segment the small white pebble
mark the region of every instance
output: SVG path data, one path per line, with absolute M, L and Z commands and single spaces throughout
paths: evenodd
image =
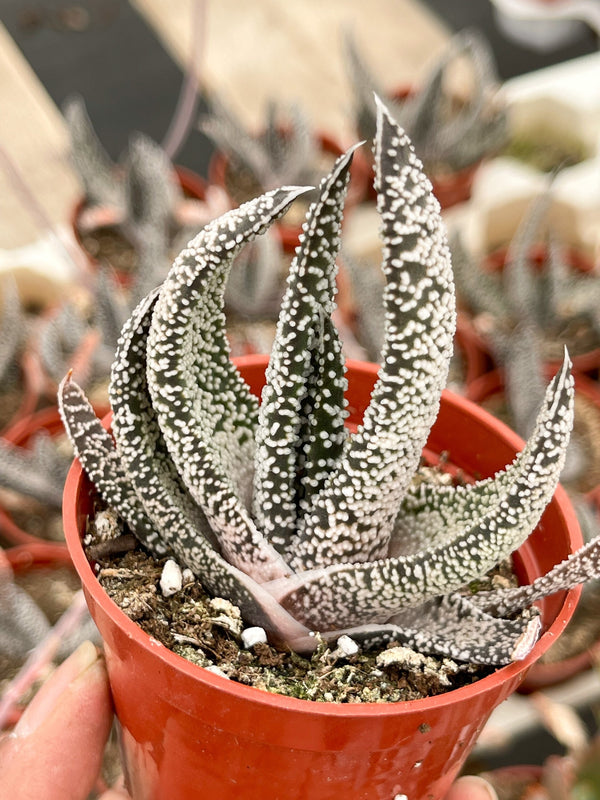
M 188 568 L 184 568 L 182 575 L 182 580 L 184 587 L 195 582 L 195 576 L 193 572 Z
M 210 599 L 209 604 L 212 610 L 218 613 L 223 613 L 231 616 L 232 617 L 239 617 L 240 613 L 238 607 L 233 604 L 228 600 L 220 597 L 217 597 Z
M 261 627 L 250 627 L 242 630 L 241 637 L 242 643 L 245 649 L 250 649 L 259 643 L 267 643 L 267 635 L 265 630 Z
M 174 560 L 170 559 L 164 565 L 160 580 L 160 585 L 161 591 L 164 597 L 169 597 L 181 590 L 183 584 L 181 568 L 179 566 Z
M 229 679 L 229 676 L 225 674 L 221 668 L 220 668 L 216 665 L 211 665 L 204 668 L 208 671 L 216 675 L 218 675 L 224 678 Z
M 337 646 L 339 650 L 343 655 L 348 657 L 356 654 L 359 652 L 360 648 L 357 642 L 356 642 L 350 637 L 346 635 L 343 635 L 338 638 L 337 642 Z
M 114 510 L 110 509 L 106 509 L 97 513 L 94 522 L 97 534 L 101 541 L 107 541 L 116 538 L 121 532 L 118 516 Z

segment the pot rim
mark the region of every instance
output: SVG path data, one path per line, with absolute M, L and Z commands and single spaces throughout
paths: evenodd
M 182 673 L 192 680 L 207 684 L 214 690 L 229 696 L 233 695 L 259 706 L 317 716 L 334 716 L 349 720 L 355 718 L 393 716 L 404 710 L 415 713 L 453 704 L 457 700 L 478 696 L 524 673 L 565 628 L 575 609 L 581 590 L 579 586 L 568 591 L 557 615 L 526 658 L 503 667 L 469 685 L 432 697 L 395 703 L 368 703 L 346 704 L 330 702 L 317 702 L 272 693 L 216 675 L 176 654 L 145 632 L 122 611 L 108 596 L 98 581 L 82 547 L 77 516 L 77 500 L 87 478 L 79 462 L 76 458 L 70 468 L 65 485 L 63 505 L 65 539 L 75 568 L 81 580 L 89 606 L 91 598 L 129 638 L 133 639 L 145 650 L 163 659 L 169 667 Z M 503 438 L 519 451 L 524 445 L 523 440 L 503 423 L 470 401 L 445 389 L 442 400 L 469 411 L 474 416 L 494 424 Z M 568 532 L 572 551 L 581 546 L 583 542 L 576 515 L 564 489 L 559 485 L 551 501 L 557 504 Z M 371 376 L 377 376 L 380 366 L 367 362 L 346 360 L 347 371 L 356 370 Z M 233 359 L 237 367 L 264 366 L 269 358 L 264 355 L 249 355 Z M 108 414 L 103 420 L 106 425 L 109 421 Z

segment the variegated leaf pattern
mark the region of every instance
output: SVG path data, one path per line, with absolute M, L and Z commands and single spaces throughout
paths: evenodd
M 287 574 L 288 567 L 255 525 L 249 510 L 255 432 L 258 404 L 229 358 L 224 309 L 224 286 L 234 257 L 244 245 L 266 229 L 304 189 L 297 187 L 287 187 L 261 196 L 209 223 L 177 258 L 162 287 L 154 312 L 147 342 L 147 372 L 149 392 L 168 451 L 189 492 L 201 507 L 218 539 L 224 556 L 232 563 L 260 581 Z
M 339 458 L 345 437 L 343 396 L 346 387 L 341 343 L 330 318 L 334 308 L 336 258 L 340 243 L 340 225 L 353 149 L 338 159 L 336 166 L 321 185 L 319 199 L 310 207 L 297 254 L 291 265 L 286 294 L 283 299 L 275 340 L 266 374 L 266 385 L 263 391 L 256 437 L 254 496 L 253 511 L 259 527 L 282 553 L 290 547 L 296 558 L 296 535 L 303 512 Z
M 449 252 L 437 202 L 408 139 L 379 102 L 379 123 L 376 147 L 378 206 L 382 218 L 383 268 L 387 281 L 384 293 L 385 337 L 379 376 L 361 426 L 352 437 L 343 456 L 307 512 L 294 549 L 297 568 L 309 569 L 341 562 L 370 561 L 386 554 L 398 507 L 417 468 L 424 444 L 437 414 L 451 356 L 455 322 L 454 292 Z
M 429 492 L 432 513 L 426 508 L 427 522 L 432 523 L 432 517 L 437 516 L 449 529 L 430 547 L 425 546 L 405 556 L 377 560 L 366 564 L 344 563 L 300 573 L 284 581 L 275 581 L 270 587 L 284 607 L 308 626 L 323 629 L 333 625 L 354 626 L 362 623 L 384 621 L 401 609 L 419 604 L 430 598 L 458 591 L 470 581 L 483 576 L 521 545 L 535 526 L 556 488 L 569 440 L 573 414 L 573 382 L 566 358 L 562 368 L 550 385 L 533 434 L 524 451 L 508 469 L 493 479 L 454 492 L 457 504 L 453 509 L 453 492 L 445 487 L 437 487 Z M 481 501 L 476 506 L 472 502 L 476 497 Z

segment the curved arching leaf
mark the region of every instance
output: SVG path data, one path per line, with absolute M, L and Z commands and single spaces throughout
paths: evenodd
M 166 445 L 177 470 L 192 496 L 201 507 L 228 561 L 260 581 L 290 573 L 287 565 L 256 527 L 249 510 L 257 403 L 229 358 L 223 299 L 225 282 L 233 259 L 242 246 L 266 229 L 304 189 L 289 187 L 263 195 L 209 223 L 177 258 L 163 285 L 154 312 L 147 341 L 147 378 L 150 395 Z

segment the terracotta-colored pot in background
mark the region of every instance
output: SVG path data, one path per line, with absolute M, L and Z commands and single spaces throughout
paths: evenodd
M 390 800 L 400 796 L 441 800 L 454 780 L 492 710 L 518 687 L 527 671 L 562 631 L 574 611 L 579 590 L 556 594 L 541 603 L 545 633 L 526 660 L 506 666 L 474 684 L 434 698 L 390 704 L 348 704 L 316 703 L 272 694 L 222 678 L 184 660 L 147 635 L 110 600 L 97 581 L 80 543 L 87 517 L 93 510 L 93 489 L 76 461 L 66 481 L 63 511 L 67 543 L 84 588 L 91 613 L 103 637 L 108 670 L 121 736 L 126 782 L 134 800 L 185 800 L 199 793 L 222 800 L 331 800 L 349 796 L 356 800 Z M 504 425 L 464 399 L 446 392 L 427 446 L 431 452 L 449 451 L 452 464 L 477 478 L 491 475 L 511 460 L 524 443 Z M 528 581 L 548 570 L 582 544 L 575 514 L 563 490 L 559 488 L 535 531 L 513 558 L 520 579 Z M 376 365 L 348 361 L 350 424 L 360 422 L 379 370 Z M 247 357 L 235 361 L 255 395 L 262 390 L 267 357 Z

